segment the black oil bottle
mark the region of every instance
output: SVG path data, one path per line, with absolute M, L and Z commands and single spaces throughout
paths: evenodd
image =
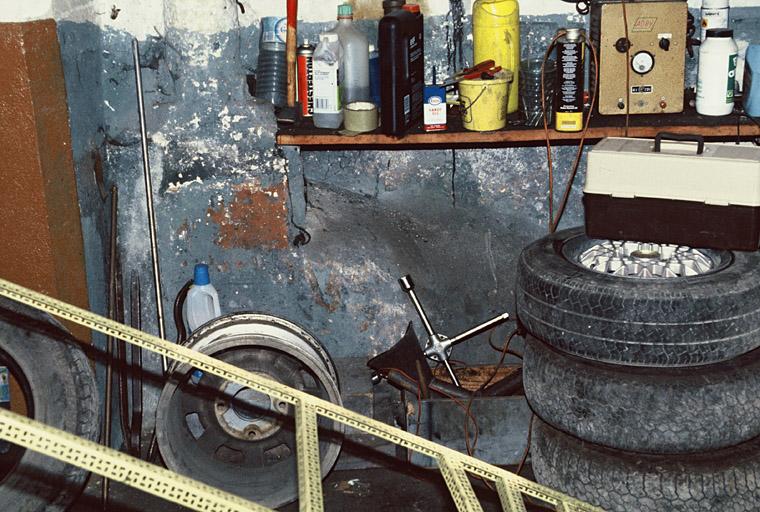
M 423 109 L 424 75 L 424 58 L 423 17 L 417 4 L 407 4 L 385 16 L 380 20 L 378 39 L 380 66 L 381 88 L 381 129 L 385 134 L 399 136 L 404 134 L 410 126 L 422 117 Z

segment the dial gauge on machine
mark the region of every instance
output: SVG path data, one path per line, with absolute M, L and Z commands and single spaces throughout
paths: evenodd
M 654 56 L 650 53 L 646 51 L 640 51 L 635 54 L 632 59 L 631 64 L 632 69 L 637 73 L 641 75 L 647 74 L 653 69 L 654 65 Z

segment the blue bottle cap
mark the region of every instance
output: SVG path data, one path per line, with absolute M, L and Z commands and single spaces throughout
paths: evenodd
M 209 284 L 210 282 L 209 272 L 208 270 L 209 268 L 207 264 L 196 264 L 194 270 L 194 285 L 200 286 Z

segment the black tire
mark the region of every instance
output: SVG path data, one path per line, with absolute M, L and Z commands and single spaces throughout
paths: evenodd
M 586 441 L 618 449 L 649 453 L 695 453 L 713 450 L 742 443 L 760 435 L 760 348 L 727 362 L 693 368 L 656 368 L 629 367 L 592 362 L 562 353 L 535 338 L 527 337 L 524 355 L 524 386 L 526 397 L 533 411 L 544 421 L 561 430 Z
M 756 439 L 738 446 L 701 455 L 659 456 L 616 451 L 578 440 L 551 427 L 535 418 L 532 434 L 531 451 L 532 468 L 538 482 L 609 511 L 676 512 L 740 512 L 757 510 L 760 499 L 760 440 Z
M 594 360 L 628 365 L 665 367 L 703 365 L 727 360 L 760 347 L 760 253 L 703 250 L 715 263 L 713 272 L 691 277 L 641 279 L 615 276 L 592 271 L 574 262 L 578 255 L 598 241 L 587 238 L 581 229 L 572 229 L 550 235 L 528 246 L 519 257 L 516 289 L 517 313 L 521 324 L 534 336 L 564 351 Z
M 33 419 L 90 440 L 97 440 L 100 428 L 98 397 L 94 376 L 86 355 L 60 324 L 40 312 L 5 299 L 0 299 L 0 356 L 17 372 L 21 372 L 28 406 L 33 412 Z M 31 450 L 25 450 L 14 469 L 0 483 L 0 510 L 27 512 L 47 511 L 64 511 L 81 492 L 89 473 L 77 467 L 49 458 Z

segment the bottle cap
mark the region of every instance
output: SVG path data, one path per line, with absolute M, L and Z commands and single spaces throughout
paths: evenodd
M 194 268 L 194 277 L 193 281 L 195 286 L 201 286 L 206 285 L 210 283 L 209 268 L 207 264 L 196 264 Z
M 399 9 L 405 4 L 405 0 L 384 0 L 382 4 L 385 13 L 387 14 L 395 10 Z
M 338 17 L 352 17 L 353 15 L 353 9 L 351 4 L 342 4 L 338 6 Z
M 404 10 L 413 13 L 419 13 L 420 11 L 420 6 L 417 4 L 406 4 L 402 6 L 403 11 Z
M 319 37 L 320 41 L 331 42 L 335 42 L 339 40 L 339 37 L 337 33 L 329 32 L 325 33 L 323 33 L 319 35 Z
M 706 36 L 709 38 L 733 38 L 733 30 L 725 28 L 715 28 L 713 29 L 708 29 L 706 32 Z
M 729 0 L 702 0 L 702 5 L 700 6 L 704 9 L 716 9 L 729 8 Z

